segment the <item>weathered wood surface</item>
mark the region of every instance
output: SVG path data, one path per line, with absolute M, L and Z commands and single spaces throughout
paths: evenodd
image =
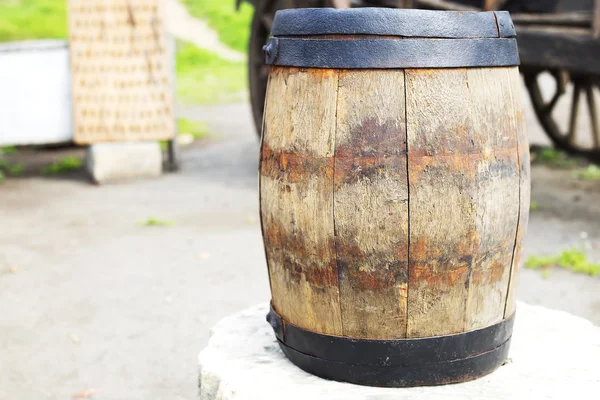
M 289 322 L 317 332 L 363 338 L 394 338 L 445 335 L 481 328 L 499 322 L 514 311 L 514 292 L 523 238 L 527 222 L 529 192 L 528 153 L 516 68 L 425 70 L 343 71 L 273 67 L 267 95 L 261 162 L 261 211 L 264 236 L 275 309 Z
M 518 142 L 519 164 L 520 172 L 519 203 L 520 207 L 513 259 L 511 267 L 510 281 L 505 312 L 505 317 L 509 317 L 515 312 L 516 306 L 519 277 L 519 271 L 523 262 L 523 256 L 522 251 L 527 230 L 530 206 L 530 181 L 531 177 L 530 170 L 530 160 L 529 145 L 527 135 L 524 110 L 522 102 L 521 82 L 519 72 L 517 68 L 513 68 L 509 70 L 511 95 L 514 113 L 514 127 Z
M 409 262 L 408 321 L 407 337 L 423 337 L 462 332 L 465 324 L 469 277 L 472 264 L 475 240 L 475 193 L 476 187 L 474 166 L 470 163 L 469 154 L 474 154 L 474 141 L 476 136 L 470 113 L 469 89 L 466 69 L 446 70 L 406 70 L 409 193 L 410 237 Z
M 338 78 L 336 71 L 306 71 L 288 68 L 272 68 L 267 94 L 261 161 L 261 174 L 260 187 L 262 220 L 274 305 L 280 314 L 287 319 L 304 328 L 328 334 L 342 334 L 338 283 L 333 234 L 334 229 L 333 210 L 333 164 Z
M 475 147 L 471 160 L 475 172 L 476 192 L 474 204 L 475 216 L 475 232 L 474 255 L 468 289 L 469 295 L 467 305 L 465 331 L 483 328 L 499 322 L 504 318 L 504 312 L 510 276 L 510 266 L 512 262 L 519 212 L 519 201 L 520 170 L 518 155 L 518 142 L 515 132 L 515 117 L 511 91 L 511 80 L 507 69 L 475 69 L 467 71 L 471 101 L 470 109 L 476 134 L 474 139 Z
M 344 336 L 367 338 L 401 338 L 406 336 L 407 266 L 408 244 L 408 190 L 407 183 L 404 74 L 403 70 L 369 71 L 340 72 L 337 113 L 337 128 L 335 142 L 335 165 L 334 210 L 335 240 Z

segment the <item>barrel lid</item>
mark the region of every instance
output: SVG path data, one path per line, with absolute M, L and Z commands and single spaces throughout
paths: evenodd
M 360 8 L 339 10 L 331 8 L 302 8 L 281 10 L 276 13 L 271 32 L 273 36 L 334 35 L 368 35 L 455 39 L 462 38 L 512 38 L 516 36 L 515 28 L 509 13 L 504 11 L 496 12 L 465 12 L 378 8 Z

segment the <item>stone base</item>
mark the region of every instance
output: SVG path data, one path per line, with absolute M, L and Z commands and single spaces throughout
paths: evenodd
M 223 319 L 212 330 L 208 346 L 199 355 L 200 400 L 254 399 L 259 400 L 294 400 L 349 400 L 458 399 L 490 400 L 501 399 L 596 399 L 600 390 L 600 328 L 593 326 L 589 321 L 566 313 L 519 303 L 509 361 L 492 374 L 477 380 L 465 383 L 445 386 L 398 389 L 374 388 L 324 380 L 302 371 L 285 358 L 276 341 L 272 329 L 264 319 L 269 309 L 268 304 L 259 305 Z
M 143 178 L 153 178 L 162 175 L 162 152 L 158 142 L 119 142 L 117 143 L 98 143 L 89 146 L 87 151 L 86 160 L 87 171 L 94 182 L 101 184 L 125 181 Z

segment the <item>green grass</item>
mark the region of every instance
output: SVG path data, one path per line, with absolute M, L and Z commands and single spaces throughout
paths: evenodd
M 24 169 L 24 165 L 19 163 L 15 164 L 10 164 L 7 160 L 3 159 L 0 153 L 0 184 L 4 182 L 6 175 L 14 177 L 19 176 L 23 173 Z
M 540 207 L 538 202 L 532 200 L 530 203 L 530 210 L 531 212 L 539 210 Z
M 182 118 L 178 118 L 177 121 L 177 130 L 178 134 L 183 135 L 191 135 L 194 140 L 206 138 L 210 137 L 210 132 L 205 122 L 199 121 L 195 121 Z M 166 150 L 168 146 L 168 140 L 160 140 L 159 144 L 162 150 Z
M 592 276 L 600 275 L 600 264 L 591 263 L 588 259 L 586 254 L 582 251 L 577 249 L 570 249 L 563 252 L 556 256 L 532 256 L 526 261 L 525 266 L 527 269 L 541 270 L 544 277 L 547 277 L 548 270 L 553 267 L 559 267 L 575 273 L 580 273 Z
M 176 65 L 177 65 L 177 96 L 183 103 L 204 104 L 226 103 L 246 100 L 245 91 L 248 85 L 247 66 L 246 62 L 234 62 L 223 60 L 211 52 L 197 48 L 192 45 L 180 42 L 178 46 Z M 246 2 L 242 3 L 239 11 L 235 11 L 235 0 L 181 0 L 191 15 L 197 18 L 206 20 L 209 26 L 217 32 L 221 41 L 232 49 L 245 53 L 247 51 L 253 7 Z
M 550 276 L 550 270 L 547 268 L 543 269 L 542 268 L 541 274 L 543 279 L 548 279 Z
M 580 166 L 581 162 L 580 160 L 571 157 L 565 152 L 557 149 L 544 147 L 542 148 L 532 149 L 532 161 L 546 165 L 553 168 L 562 169 L 571 169 Z
M 67 0 L 0 0 L 0 42 L 33 39 L 51 38 L 56 39 L 63 39 L 67 37 Z
M 1 153 L 0 155 L 0 185 L 4 183 L 5 179 L 5 176 L 3 170 L 8 163 L 8 162 L 3 159 Z
M 6 171 L 9 175 L 15 177 L 19 176 L 23 173 L 24 169 L 24 165 L 20 163 L 9 165 Z
M 163 227 L 170 226 L 174 225 L 174 222 L 169 220 L 163 220 L 158 218 L 152 217 L 150 217 L 145 220 L 138 223 L 138 225 L 150 227 Z
M 195 139 L 200 139 L 208 137 L 210 133 L 207 126 L 205 122 L 199 121 L 194 121 L 186 119 L 181 118 L 177 120 L 177 128 L 179 134 L 187 134 L 191 135 Z
M 246 64 L 242 62 L 232 62 L 221 59 L 211 52 L 197 48 L 190 44 L 183 42 L 178 42 L 178 48 L 176 58 L 177 84 L 177 96 L 183 103 L 204 104 L 209 104 L 240 101 L 246 98 L 244 91 L 247 87 L 247 71 Z
M 577 178 L 584 180 L 600 180 L 600 167 L 594 164 L 591 164 L 585 168 L 579 169 L 581 170 L 574 171 L 573 175 Z
M 246 52 L 250 35 L 250 27 L 253 11 L 253 6 L 245 2 L 242 3 L 239 11 L 235 10 L 235 0 L 182 0 L 182 2 L 187 8 L 191 15 L 197 18 L 203 19 L 207 21 L 209 26 L 217 32 L 221 41 L 231 48 L 242 52 Z
M 82 166 L 82 162 L 79 158 L 73 157 L 65 157 L 52 164 L 46 166 L 42 168 L 41 173 L 44 175 L 54 175 L 74 171 L 80 169 Z
M 8 155 L 13 154 L 17 152 L 17 148 L 14 146 L 3 146 L 5 147 L 0 147 L 0 156 L 4 155 Z

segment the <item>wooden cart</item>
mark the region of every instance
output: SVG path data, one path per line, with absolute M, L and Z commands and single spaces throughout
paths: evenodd
M 600 0 L 456 0 L 452 1 L 442 0 L 247 0 L 255 6 L 249 50 L 249 71 L 251 102 L 257 130 L 260 134 L 268 72 L 262 49 L 268 38 L 275 12 L 282 8 L 325 7 L 341 8 L 373 6 L 382 7 L 433 9 L 442 10 L 473 11 L 505 9 L 510 11 L 517 28 L 520 53 L 522 64 L 521 69 L 537 118 L 552 141 L 557 147 L 573 154 L 581 155 L 600 161 L 600 112 L 597 101 L 600 91 Z

